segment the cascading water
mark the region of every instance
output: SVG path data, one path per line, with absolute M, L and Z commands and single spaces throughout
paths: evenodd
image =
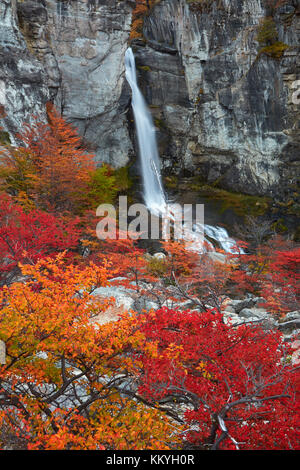
M 156 140 L 155 129 L 151 114 L 137 84 L 135 61 L 132 49 L 128 48 L 125 55 L 125 60 L 126 78 L 132 89 L 132 106 L 134 115 L 139 147 L 142 174 L 144 195 L 144 200 L 147 207 L 151 213 L 160 214 L 166 211 L 166 200 L 161 179 L 160 170 L 160 163 Z
M 125 54 L 125 72 L 126 78 L 132 90 L 132 105 L 137 133 L 140 156 L 143 185 L 143 190 L 144 202 L 152 214 L 165 216 L 171 218 L 171 212 L 165 194 L 161 178 L 160 167 L 160 162 L 156 138 L 156 133 L 151 114 L 137 84 L 135 60 L 132 49 L 128 48 Z M 227 232 L 224 228 L 204 225 L 204 233 L 210 238 L 216 241 L 225 252 L 233 253 L 237 252 L 235 241 L 229 237 Z M 193 232 L 188 234 L 188 239 L 194 241 L 197 247 L 197 234 L 198 232 L 198 239 L 203 231 L 203 226 L 199 227 L 193 226 Z M 214 250 L 213 245 L 206 240 L 206 250 Z

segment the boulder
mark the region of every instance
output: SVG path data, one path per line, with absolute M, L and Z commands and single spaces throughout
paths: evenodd
M 269 317 L 269 315 L 265 309 L 259 308 L 243 308 L 239 313 L 239 317 L 248 319 L 251 318 L 261 319 L 261 320 L 270 318 Z
M 153 254 L 153 258 L 155 258 L 161 260 L 166 258 L 166 255 L 164 253 L 160 252 Z

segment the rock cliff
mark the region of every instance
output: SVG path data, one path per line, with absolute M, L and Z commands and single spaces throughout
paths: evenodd
M 0 82 L 2 93 L 2 104 L 5 109 L 4 129 L 12 135 L 21 128 L 22 123 L 29 120 L 31 114 L 43 116 L 46 101 L 52 100 L 67 120 L 77 126 L 89 149 L 96 153 L 97 161 L 106 161 L 117 167 L 125 165 L 128 161 L 132 146 L 128 133 L 125 103 L 122 98 L 122 91 L 124 83 L 124 67 L 123 60 L 130 32 L 132 8 L 135 2 L 111 0 L 1 0 L 0 13 Z
M 160 150 L 166 167 L 173 170 L 176 164 L 178 173 L 184 169 L 187 174 L 196 174 L 205 181 L 227 188 L 253 194 L 271 194 L 281 191 L 289 193 L 296 189 L 296 175 L 299 170 L 299 135 L 297 128 L 299 121 L 299 105 L 293 97 L 300 76 L 299 45 L 300 22 L 298 1 L 248 0 L 160 0 L 144 20 L 144 40 L 136 41 L 135 50 L 143 90 L 155 116 L 160 138 Z M 260 31 L 265 35 L 262 39 L 258 40 Z
M 144 19 L 143 39 L 133 41 L 140 84 L 153 113 L 158 132 L 160 151 L 165 170 L 180 175 L 196 175 L 206 182 L 250 194 L 281 194 L 288 197 L 296 191 L 296 177 L 299 172 L 299 96 L 296 88 L 300 88 L 299 31 L 299 0 L 157 0 Z M 0 100 L 1 126 L 13 137 L 25 121 L 30 121 L 32 115 L 45 116 L 45 102 L 51 100 L 67 119 L 78 127 L 89 149 L 95 152 L 98 161 L 106 161 L 117 167 L 126 165 L 133 154 L 133 145 L 129 136 L 130 123 L 127 114 L 130 96 L 124 75 L 124 53 L 128 46 L 134 0 L 0 0 Z

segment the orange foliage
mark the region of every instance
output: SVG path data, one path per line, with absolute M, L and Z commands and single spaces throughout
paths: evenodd
M 132 39 L 137 38 L 141 38 L 143 35 L 143 28 L 144 16 L 147 15 L 151 7 L 155 4 L 155 0 L 136 0 L 136 6 L 133 12 L 133 14 L 131 32 L 130 38 Z
M 104 316 L 107 308 L 113 300 L 91 295 L 97 287 L 106 285 L 110 265 L 99 267 L 91 264 L 82 270 L 73 266 L 64 267 L 61 254 L 56 260 L 41 260 L 34 266 L 22 267 L 23 273 L 32 279 L 25 284 L 16 283 L 0 292 L 0 339 L 5 342 L 7 353 L 6 364 L 0 367 L 0 437 L 2 446 L 7 445 L 11 435 L 21 448 L 32 449 L 167 449 L 170 430 L 167 419 L 156 410 L 132 400 L 132 388 L 139 366 L 130 353 L 134 348 L 143 348 L 144 337 L 137 327 L 137 317 L 121 315 L 119 321 L 109 322 Z
M 26 148 L 9 146 L 1 152 L 4 166 L 1 170 L 1 177 L 9 181 L 8 191 L 14 195 L 21 191 L 34 200 L 37 206 L 58 211 L 72 210 L 85 192 L 91 177 L 91 172 L 95 170 L 94 155 L 85 153 L 82 147 L 81 139 L 76 132 L 58 113 L 54 108 L 48 110 L 48 124 L 36 121 L 33 127 L 25 126 L 23 133 L 19 137 L 24 143 Z

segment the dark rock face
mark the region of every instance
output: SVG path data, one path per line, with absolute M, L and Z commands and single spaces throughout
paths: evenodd
M 45 119 L 44 109 L 44 105 L 49 98 L 49 92 L 46 82 L 47 79 L 45 71 L 37 59 L 30 54 L 23 37 L 18 28 L 16 17 L 16 4 L 8 0 L 3 0 L 0 4 L 0 96 L 1 116 L 5 116 L 1 121 L 1 126 L 10 133 L 11 140 L 14 141 L 13 137 L 20 129 L 24 121 L 30 122 L 33 114 Z
M 296 89 L 300 88 L 299 53 L 299 0 L 288 0 L 278 8 L 265 7 L 267 0 L 212 0 L 208 2 L 185 0 L 160 0 L 151 10 L 144 23 L 144 40 L 133 42 L 141 87 L 154 115 L 162 161 L 166 171 L 185 176 L 196 175 L 209 183 L 216 183 L 225 188 L 252 194 L 282 194 L 287 197 L 296 190 L 296 178 L 299 173 L 299 100 Z M 0 124 L 12 137 L 33 114 L 45 119 L 45 103 L 51 100 L 67 119 L 77 126 L 90 150 L 95 152 L 98 161 L 106 161 L 116 167 L 125 166 L 133 152 L 133 147 L 129 134 L 126 113 L 130 105 L 130 93 L 124 75 L 124 54 L 128 44 L 134 0 L 0 0 L 0 113 L 6 113 Z M 259 52 L 262 47 L 257 40 L 258 29 L 264 17 L 273 15 L 279 41 L 285 45 L 282 55 L 276 58 Z
M 12 131 L 16 128 L 20 129 L 22 122 L 29 119 L 29 112 L 43 116 L 45 102 L 51 99 L 67 120 L 77 126 L 89 149 L 95 153 L 97 161 L 106 161 L 116 167 L 126 165 L 132 152 L 132 145 L 129 137 L 125 112 L 130 98 L 127 92 L 127 103 L 124 97 L 124 56 L 130 32 L 131 15 L 134 2 L 113 0 L 30 0 L 6 0 L 1 8 L 0 27 L 7 32 L 0 36 L 0 52 L 6 59 L 11 61 L 10 50 L 17 60 L 27 60 L 26 71 L 23 65 L 22 81 L 27 73 L 28 86 L 25 93 L 28 104 L 28 113 L 25 104 L 19 103 L 20 116 L 16 117 L 12 102 L 6 102 L 7 119 L 5 121 L 5 130 Z M 1 73 L 5 84 L 11 79 L 20 94 L 19 77 L 15 67 L 9 65 Z M 14 40 L 9 49 L 6 44 L 12 36 Z M 33 91 L 29 93 L 28 87 Z
M 182 0 L 161 0 L 145 20 L 144 29 L 145 42 L 134 45 L 140 74 L 140 83 L 158 124 L 161 155 L 166 169 L 198 175 L 210 183 L 217 183 L 226 188 L 253 194 L 268 194 L 295 191 L 297 171 L 299 174 L 299 139 L 297 129 L 300 105 L 292 101 L 296 83 L 300 78 L 299 55 L 299 2 L 291 0 L 273 13 L 278 33 L 278 40 L 288 46 L 282 56 L 277 59 L 259 51 L 261 47 L 257 40 L 258 28 L 267 13 L 263 0 L 228 0 L 212 1 L 209 8 L 200 8 L 199 4 Z

